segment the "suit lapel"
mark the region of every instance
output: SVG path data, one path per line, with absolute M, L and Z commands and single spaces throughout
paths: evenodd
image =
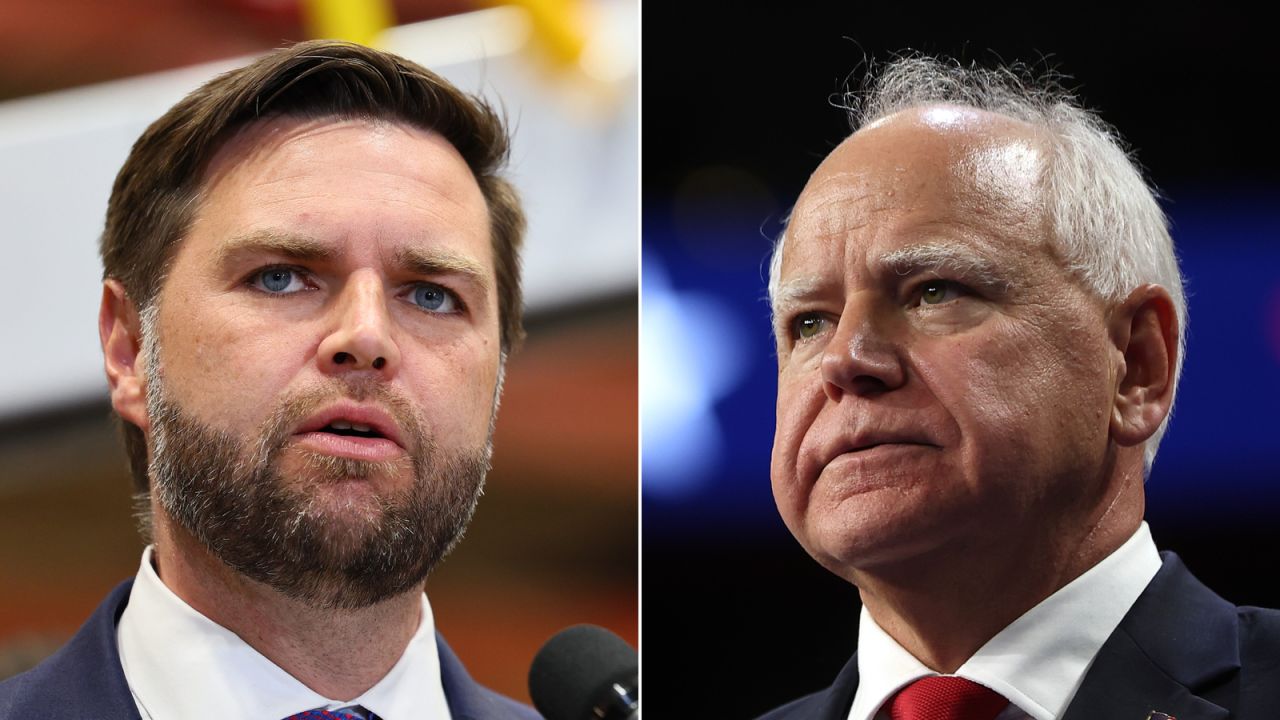
M 1062 720 L 1145 720 L 1154 711 L 1182 720 L 1215 720 L 1229 717 L 1228 710 L 1214 702 L 1231 687 L 1240 666 L 1235 608 L 1199 583 L 1173 554 L 1165 552 L 1163 566 L 1096 657 Z
M 442 636 L 437 632 L 436 636 L 441 672 L 441 679 L 451 716 L 456 720 L 478 720 L 482 718 L 499 717 L 489 705 L 479 688 L 466 671 L 461 662 L 445 642 Z
M 540 716 L 532 708 L 505 697 L 476 683 L 469 675 L 460 661 L 438 632 L 436 636 L 441 672 L 441 681 L 451 717 L 455 720 L 540 720 Z
M 1185 686 L 1170 678 L 1126 635 L 1113 635 L 1101 651 L 1062 720 L 1145 720 L 1153 712 L 1163 713 L 1179 720 L 1220 720 L 1230 716 L 1225 709 L 1197 696 Z
M 813 717 L 817 720 L 847 720 L 850 709 L 859 684 L 857 653 L 855 652 L 851 659 L 846 663 L 829 689 L 820 695 L 820 702 Z
M 132 579 L 116 587 L 70 641 L 46 661 L 30 671 L 11 679 L 13 693 L 10 706 L 0 708 L 3 718 L 40 718 L 44 720 L 81 720 L 86 717 L 101 720 L 141 720 L 121 665 L 116 638 L 116 626 L 129 598 L 132 584 Z M 0 706 L 5 699 L 0 691 Z

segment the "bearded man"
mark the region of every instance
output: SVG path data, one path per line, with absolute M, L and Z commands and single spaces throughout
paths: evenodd
M 513 188 L 498 174 L 508 154 L 508 136 L 501 120 L 482 100 L 463 94 L 435 74 L 396 56 L 342 43 L 310 41 L 274 53 L 203 85 L 155 122 L 136 143 L 113 188 L 102 243 L 105 277 L 99 327 L 113 407 L 121 418 L 146 531 L 151 537 L 136 578 L 116 589 L 68 646 L 39 667 L 0 686 L 0 717 L 163 719 L 188 717 L 537 718 L 532 710 L 476 685 L 435 631 L 422 581 L 459 538 L 472 515 L 487 469 L 505 358 L 522 336 L 518 252 L 525 225 Z

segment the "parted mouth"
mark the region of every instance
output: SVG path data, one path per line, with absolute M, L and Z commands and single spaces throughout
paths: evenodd
M 401 447 L 405 445 L 398 425 L 391 414 L 379 407 L 347 402 L 332 405 L 314 413 L 300 424 L 296 434 L 313 433 L 327 433 L 345 437 L 389 440 Z

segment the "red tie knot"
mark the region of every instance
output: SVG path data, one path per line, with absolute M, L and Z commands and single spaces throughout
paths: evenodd
M 993 720 L 1008 704 L 1007 699 L 990 689 L 976 682 L 955 676 L 932 676 L 915 681 L 897 693 L 891 701 L 890 712 L 892 720 Z

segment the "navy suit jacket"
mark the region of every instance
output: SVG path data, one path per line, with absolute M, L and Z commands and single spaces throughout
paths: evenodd
M 1199 582 L 1173 553 L 1162 553 L 1163 566 L 1098 653 L 1062 720 L 1146 720 L 1153 711 L 1181 720 L 1273 720 L 1280 717 L 1280 611 L 1232 606 Z M 857 655 L 842 669 L 831 687 L 771 711 L 759 720 L 846 720 L 858 685 Z
M 44 720 L 141 720 L 122 670 L 116 638 L 117 622 L 127 603 L 132 583 L 131 579 L 114 589 L 68 644 L 36 668 L 0 683 L 0 720 L 36 718 Z M 454 720 L 540 720 L 540 716 L 531 708 L 487 689 L 472 680 L 458 659 L 437 634 L 444 693 Z

